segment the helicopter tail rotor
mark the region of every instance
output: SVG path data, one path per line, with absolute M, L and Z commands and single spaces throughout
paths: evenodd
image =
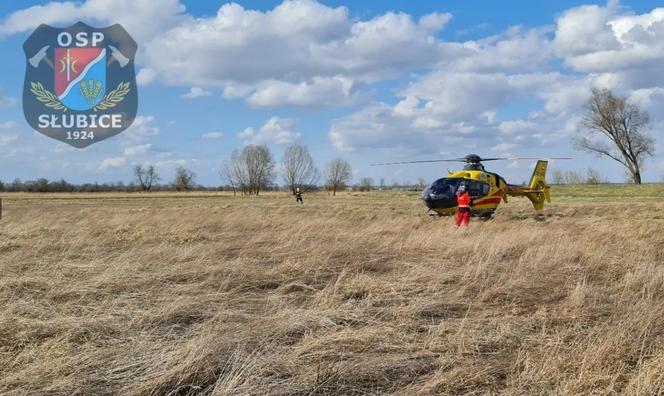
M 531 192 L 526 195 L 529 200 L 533 203 L 535 210 L 542 210 L 544 205 L 545 200 L 550 203 L 549 187 L 546 183 L 546 173 L 548 165 L 547 161 L 539 160 L 536 165 L 530 180 L 529 186 L 531 190 L 539 190 L 536 192 Z

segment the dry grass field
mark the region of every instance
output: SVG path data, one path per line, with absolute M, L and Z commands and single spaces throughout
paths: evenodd
M 4 195 L 0 243 L 0 395 L 257 395 L 364 394 L 641 395 L 664 394 L 664 186 L 554 188 L 544 219 L 536 220 L 526 199 L 511 199 L 490 222 L 473 221 L 468 230 L 454 230 L 450 218 L 428 218 L 417 194 L 374 192 L 368 194 L 306 195 L 303 207 L 284 194 L 248 198 L 214 194 Z

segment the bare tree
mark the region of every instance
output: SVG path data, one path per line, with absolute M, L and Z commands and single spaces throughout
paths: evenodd
M 234 169 L 234 163 L 231 159 L 223 162 L 221 167 L 220 174 L 221 178 L 227 182 L 231 187 L 233 191 L 233 195 L 235 196 L 238 188 L 240 188 L 240 184 L 239 179 L 236 175 Z
M 248 145 L 242 151 L 234 150 L 229 161 L 226 161 L 222 166 L 221 175 L 227 180 L 234 190 L 239 189 L 244 194 L 252 194 L 259 195 L 260 190 L 267 188 L 272 182 L 274 178 L 274 169 L 275 165 L 270 152 L 265 146 Z
M 333 195 L 336 195 L 337 190 L 346 185 L 350 181 L 352 173 L 351 166 L 348 162 L 340 158 L 336 158 L 327 164 L 325 174 L 327 187 L 333 191 Z
M 359 184 L 359 190 L 362 191 L 371 191 L 372 187 L 374 183 L 373 179 L 369 177 L 365 177 L 360 179 Z
M 282 174 L 284 181 L 294 195 L 297 186 L 303 191 L 305 191 L 316 185 L 319 179 L 320 175 L 312 157 L 309 152 L 307 147 L 299 144 L 293 144 L 286 149 L 282 161 Z
M 587 131 L 585 135 L 576 139 L 575 144 L 579 149 L 602 156 L 607 156 L 623 165 L 634 183 L 641 184 L 641 170 L 646 157 L 654 155 L 655 147 L 653 138 L 646 133 L 645 129 L 649 121 L 649 116 L 647 112 L 640 110 L 638 106 L 623 97 L 614 96 L 610 90 L 593 88 L 591 97 L 585 105 L 585 115 L 582 122 Z M 600 139 L 594 139 L 595 135 L 599 135 Z
M 605 177 L 599 172 L 591 167 L 587 168 L 587 173 L 585 183 L 588 184 L 600 184 L 607 183 L 607 181 Z
M 195 185 L 195 180 L 196 176 L 195 173 L 183 167 L 178 167 L 176 170 L 175 178 L 172 184 L 173 188 L 177 191 L 189 191 L 193 189 Z
M 251 145 L 244 148 L 242 154 L 246 166 L 249 183 L 250 193 L 258 195 L 261 189 L 266 189 L 272 182 L 274 178 L 274 173 L 275 163 L 269 150 L 265 145 L 257 146 Z
M 222 177 L 226 179 L 232 187 L 235 195 L 237 188 L 244 194 L 249 194 L 250 186 L 250 179 L 245 157 L 245 151 L 234 150 L 231 155 L 230 160 L 226 161 L 222 166 Z
M 40 178 L 33 182 L 33 191 L 36 192 L 46 192 L 48 191 L 48 187 L 49 181 L 44 178 Z
M 134 173 L 143 191 L 150 191 L 151 189 L 160 179 L 154 168 L 154 166 L 150 165 L 144 168 L 141 164 L 134 166 Z
M 567 184 L 582 184 L 584 181 L 582 176 L 577 172 L 573 170 L 566 170 L 564 174 L 564 183 Z
M 552 171 L 551 176 L 552 184 L 557 185 L 565 184 L 564 183 L 564 173 L 560 170 L 556 169 Z

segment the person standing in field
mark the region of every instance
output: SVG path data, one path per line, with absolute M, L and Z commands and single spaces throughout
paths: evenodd
M 463 221 L 465 227 L 467 227 L 469 223 L 470 217 L 471 198 L 466 190 L 466 187 L 463 183 L 458 189 L 456 195 L 458 210 L 456 216 L 455 226 L 458 228 Z
M 295 191 L 296 203 L 300 202 L 299 203 L 303 204 L 302 194 L 299 187 Z

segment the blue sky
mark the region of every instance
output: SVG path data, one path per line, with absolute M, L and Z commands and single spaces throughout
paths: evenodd
M 658 113 L 664 103 L 664 78 L 660 66 L 664 60 L 664 12 L 654 1 L 622 2 L 531 1 L 359 2 L 325 1 L 242 1 L 234 4 L 214 1 L 154 0 L 89 0 L 73 2 L 4 2 L 0 4 L 0 50 L 3 55 L 0 77 L 0 180 L 47 178 L 100 182 L 131 181 L 133 164 L 154 164 L 166 183 L 172 178 L 174 168 L 181 165 L 196 171 L 200 184 L 220 185 L 219 166 L 233 151 L 251 143 L 267 144 L 278 161 L 285 147 L 294 141 L 308 145 L 320 168 L 338 155 L 352 162 L 355 180 L 367 176 L 387 183 L 435 179 L 447 170 L 445 165 L 370 167 L 369 163 L 464 156 L 470 152 L 486 156 L 574 156 L 574 161 L 552 163 L 552 168 L 577 170 L 583 174 L 590 165 L 612 181 L 624 181 L 624 173 L 616 163 L 574 150 L 571 142 L 578 130 L 582 106 L 592 87 L 609 88 L 639 103 L 652 117 L 650 133 L 658 140 L 657 155 L 646 164 L 644 181 L 660 181 L 664 174 L 663 119 Z M 31 131 L 22 114 L 21 102 L 25 60 L 21 44 L 39 23 L 66 27 L 80 20 L 101 27 L 120 22 L 138 42 L 139 116 L 130 130 L 80 151 Z M 530 161 L 491 163 L 492 168 L 519 183 L 529 177 Z

